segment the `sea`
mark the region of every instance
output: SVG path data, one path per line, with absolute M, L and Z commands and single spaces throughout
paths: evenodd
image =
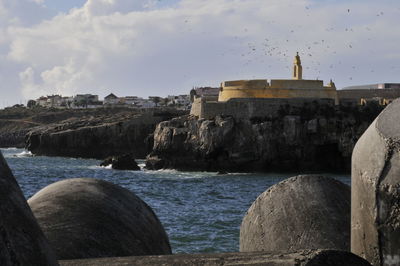
M 239 235 L 241 222 L 248 209 L 256 198 L 271 186 L 283 180 L 301 173 L 230 173 L 221 175 L 215 172 L 185 172 L 173 170 L 166 170 L 152 171 L 143 169 L 145 160 L 137 160 L 142 169 L 141 171 L 123 171 L 99 166 L 101 161 L 92 159 L 34 156 L 26 150 L 14 148 L 1 149 L 27 200 L 41 189 L 50 184 L 64 179 L 81 177 L 102 179 L 129 189 L 147 203 L 154 211 L 162 223 L 169 237 L 173 253 L 208 253 L 235 252 L 239 251 Z M 350 175 L 341 175 L 326 173 L 321 173 L 339 180 L 350 185 Z

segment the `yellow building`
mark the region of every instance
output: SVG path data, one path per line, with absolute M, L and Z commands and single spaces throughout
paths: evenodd
M 221 83 L 221 90 L 218 99 L 219 102 L 225 102 L 230 99 L 239 98 L 322 98 L 333 99 L 337 105 L 338 103 L 338 99 L 335 85 L 331 80 L 328 85 L 324 86 L 323 81 L 319 80 L 308 80 L 302 79 L 302 67 L 300 57 L 298 53 L 295 57 L 293 69 L 293 79 L 271 79 L 269 82 L 267 79 L 253 80 L 246 80 L 226 81 Z

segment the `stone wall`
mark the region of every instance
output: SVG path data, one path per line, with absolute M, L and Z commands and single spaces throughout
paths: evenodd
M 323 81 L 319 80 L 303 80 L 273 79 L 269 81 L 264 79 L 262 80 L 247 80 L 227 81 L 222 83 L 218 101 L 227 101 L 234 98 L 327 98 L 334 99 L 337 103 L 337 95 L 335 86 L 331 84 L 327 86 L 323 86 Z
M 253 99 L 231 99 L 227 102 L 207 101 L 207 99 L 203 99 L 197 98 L 194 102 L 192 106 L 191 114 L 200 118 L 211 119 L 218 115 L 226 116 L 227 115 L 234 117 L 236 119 L 248 119 L 258 117 L 274 116 L 281 110 L 285 109 L 289 105 L 292 107 L 301 107 L 305 104 L 310 103 L 315 103 L 332 106 L 336 103 L 331 99 L 303 98 L 297 98 L 279 99 L 275 98 Z
M 220 92 L 219 101 L 227 101 L 234 98 L 273 98 L 277 99 L 282 98 L 318 98 L 322 99 L 324 98 L 328 98 L 336 100 L 337 98 L 336 90 L 334 89 L 319 88 L 311 89 L 294 89 L 286 88 L 278 89 L 274 88 L 266 89 L 248 89 L 244 90 L 240 88 L 229 89 L 225 88 Z

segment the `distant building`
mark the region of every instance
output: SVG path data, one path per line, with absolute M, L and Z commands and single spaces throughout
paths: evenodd
M 47 107 L 47 97 L 43 96 L 39 97 L 41 98 L 36 99 L 36 102 L 38 106 Z
M 36 100 L 37 104 L 38 105 L 43 107 L 52 108 L 57 108 L 61 107 L 62 101 L 62 96 L 60 95 L 50 95 L 46 96 L 42 96 Z
M 73 102 L 72 100 L 71 107 L 74 108 L 94 108 L 91 106 L 97 106 L 101 105 L 101 102 L 99 100 L 98 95 L 86 94 L 77 94 L 77 95 L 73 97 Z
M 138 100 L 135 104 L 136 107 L 141 108 L 153 108 L 157 106 L 157 105 L 149 96 L 149 99 L 138 98 Z
M 124 96 L 126 97 L 121 97 L 120 96 L 119 101 L 121 104 L 130 105 L 136 105 L 134 104 L 138 102 L 139 97 L 135 96 Z
M 115 94 L 111 93 L 105 97 L 103 103 L 105 105 L 114 105 L 119 103 L 119 99 Z
M 150 96 L 148 97 L 149 101 L 150 101 L 156 104 L 154 105 L 156 106 L 160 105 L 159 104 L 162 100 L 162 98 L 158 96 Z
M 167 105 L 170 106 L 180 107 L 183 109 L 187 109 L 187 107 L 191 106 L 191 102 L 190 97 L 189 95 L 179 95 L 175 96 L 173 95 L 169 95 L 167 98 Z
M 368 102 L 376 102 L 382 105 L 386 105 L 395 99 L 400 97 L 400 83 L 380 83 L 378 84 L 371 84 L 354 86 L 346 87 L 342 89 L 337 91 L 339 100 L 341 104 L 347 105 L 351 104 L 356 105 L 362 105 Z
M 203 118 L 211 118 L 217 115 L 231 115 L 237 118 L 248 118 L 258 116 L 265 116 L 272 112 L 276 112 L 283 105 L 292 105 L 301 106 L 306 103 L 315 102 L 332 105 L 338 104 L 338 97 L 336 87 L 332 80 L 326 85 L 320 80 L 309 80 L 303 79 L 302 67 L 300 57 L 297 52 L 294 61 L 292 79 L 278 79 L 240 80 L 228 81 L 222 82 L 218 95 L 204 95 L 200 97 L 195 95 L 191 109 L 191 114 Z M 191 95 L 197 93 L 192 90 Z
M 292 79 L 274 79 L 268 80 L 264 79 L 256 80 L 244 80 L 226 81 L 221 83 L 221 89 L 219 93 L 218 100 L 220 102 L 225 102 L 231 99 L 238 99 L 243 98 L 250 99 L 273 98 L 271 99 L 300 98 L 331 99 L 338 103 L 336 88 L 332 80 L 325 86 L 324 85 L 322 80 L 307 80 L 302 78 L 302 67 L 300 57 L 297 52 L 294 61 Z
M 203 97 L 210 97 L 208 96 L 214 97 L 218 97 L 219 93 L 221 89 L 220 87 L 194 87 L 190 92 L 190 101 L 193 102 L 194 100 L 194 98 Z
M 61 102 L 61 107 L 66 108 L 72 108 L 72 104 L 73 104 L 74 97 L 66 96 L 67 97 L 62 97 Z

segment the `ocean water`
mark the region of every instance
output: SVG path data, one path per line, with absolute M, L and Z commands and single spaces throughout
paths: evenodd
M 166 230 L 174 253 L 201 253 L 234 252 L 239 250 L 239 231 L 241 222 L 247 210 L 255 199 L 270 186 L 296 174 L 264 173 L 253 174 L 235 173 L 223 175 L 211 172 L 183 172 L 172 170 L 148 171 L 119 171 L 99 166 L 100 160 L 37 156 L 33 156 L 22 149 L 11 148 L 1 150 L 27 199 L 49 184 L 68 178 L 86 177 L 106 180 L 126 188 L 133 192 L 152 207 Z M 345 183 L 350 184 L 350 176 L 326 174 Z M 139 164 L 143 166 L 144 160 L 138 160 Z

